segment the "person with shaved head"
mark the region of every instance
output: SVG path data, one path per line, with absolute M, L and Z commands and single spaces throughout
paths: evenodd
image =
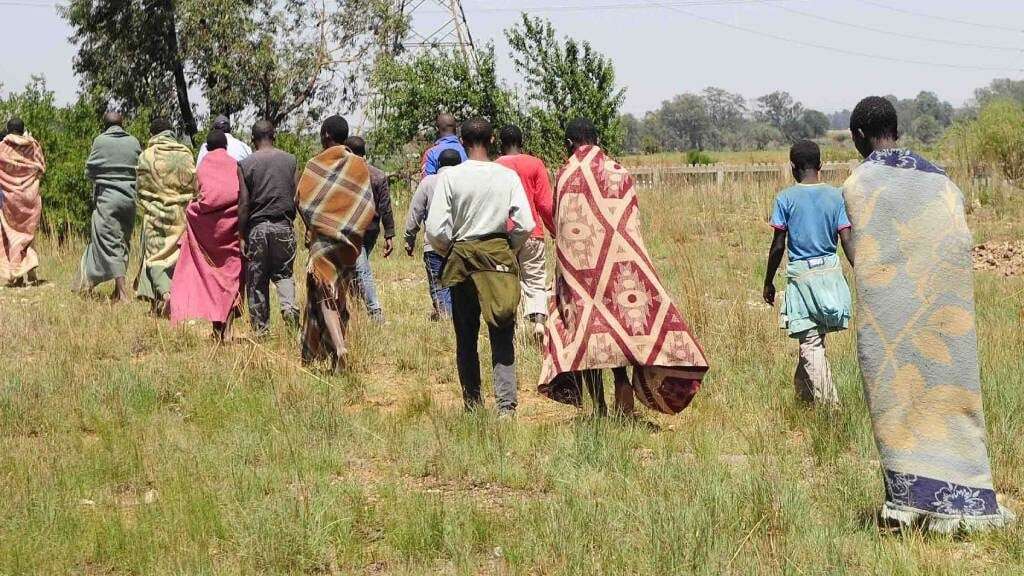
M 141 149 L 139 141 L 124 130 L 122 113 L 108 111 L 103 118 L 104 132 L 95 138 L 86 165 L 86 172 L 93 184 L 93 209 L 90 232 L 90 242 L 80 262 L 76 290 L 90 291 L 99 284 L 112 280 L 116 285 L 111 299 L 123 303 L 130 299 L 125 280 L 136 209 L 136 170 Z
M 218 131 L 223 133 L 227 140 L 227 154 L 239 163 L 251 154 L 252 150 L 249 145 L 231 134 L 231 124 L 229 118 L 224 115 L 219 115 L 214 120 L 211 127 L 211 131 Z M 196 161 L 197 169 L 209 151 L 208 144 L 204 143 L 199 150 Z
M 43 209 L 40 193 L 40 182 L 47 166 L 41 146 L 32 136 L 26 133 L 24 122 L 18 118 L 11 118 L 6 125 L 7 134 L 0 143 L 0 186 L 4 191 L 4 200 L 0 215 L 0 282 L 14 285 L 33 284 L 37 281 L 36 270 L 39 264 L 38 257 L 33 245 Z
M 295 195 L 296 191 L 297 163 L 295 156 L 275 147 L 275 126 L 269 120 L 259 120 L 252 126 L 252 138 L 257 151 L 239 162 L 249 196 L 239 204 L 239 231 L 243 238 L 246 267 L 246 289 L 251 325 L 256 335 L 265 335 L 269 331 L 270 311 L 269 289 L 271 281 L 277 289 L 281 313 L 286 324 L 294 328 L 298 326 L 299 314 L 296 302 L 293 269 L 296 251 L 296 241 L 293 224 L 296 214 Z
M 457 134 L 457 121 L 452 114 L 443 113 L 438 115 L 435 124 L 438 134 L 438 138 L 430 149 L 424 154 L 422 164 L 422 172 L 423 176 L 433 175 L 437 173 L 440 166 L 439 161 L 440 154 L 445 150 L 452 149 L 458 152 L 462 161 L 467 159 L 466 151 Z

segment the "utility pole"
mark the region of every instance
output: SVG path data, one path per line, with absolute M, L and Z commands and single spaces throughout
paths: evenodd
M 476 68 L 476 55 L 474 41 L 467 22 L 461 0 L 398 0 L 398 9 L 409 24 L 404 37 L 393 46 L 401 52 L 440 48 L 454 48 L 460 51 L 471 68 Z

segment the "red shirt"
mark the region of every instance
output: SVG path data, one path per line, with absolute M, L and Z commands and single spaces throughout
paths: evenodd
M 516 172 L 520 179 L 525 190 L 527 198 L 532 210 L 534 220 L 537 224 L 532 234 L 532 238 L 543 239 L 545 227 L 550 231 L 554 231 L 553 212 L 553 195 L 548 170 L 541 159 L 525 154 L 513 154 L 499 157 L 495 162 Z

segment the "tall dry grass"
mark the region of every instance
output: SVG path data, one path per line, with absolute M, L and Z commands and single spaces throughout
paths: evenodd
M 354 315 L 351 371 L 337 378 L 300 367 L 296 339 L 275 316 L 271 339 L 217 348 L 206 336 L 207 326 L 174 329 L 147 316 L 143 305 L 117 306 L 72 295 L 66 290 L 82 247 L 40 242 L 47 287 L 0 291 L 0 558 L 0 574 L 1016 574 L 1024 558 L 1023 528 L 964 539 L 880 536 L 869 520 L 883 493 L 850 333 L 829 338 L 829 353 L 845 409 L 836 415 L 800 406 L 791 387 L 796 348 L 777 328 L 776 313 L 758 302 L 769 235 L 765 220 L 779 181 L 733 182 L 724 190 L 705 184 L 648 190 L 641 197 L 647 243 L 665 283 L 707 350 L 713 368 L 692 407 L 677 417 L 650 416 L 664 427 L 660 433 L 584 418 L 535 394 L 539 357 L 524 336 L 520 341 L 521 410 L 517 422 L 499 422 L 490 414 L 461 414 L 451 329 L 428 320 L 429 302 L 420 258 L 373 259 L 389 324 L 379 328 Z M 984 392 L 997 488 L 1015 502 L 1024 487 L 1024 373 L 1020 321 L 1022 280 L 977 275 Z M 978 240 L 1021 236 L 1020 202 L 999 201 L 971 214 Z

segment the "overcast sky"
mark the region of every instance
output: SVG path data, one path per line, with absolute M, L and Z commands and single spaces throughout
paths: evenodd
M 614 61 L 620 83 L 627 88 L 626 112 L 643 113 L 678 93 L 715 85 L 753 98 L 778 89 L 785 89 L 807 105 L 827 112 L 852 107 L 861 96 L 874 93 L 911 97 L 921 90 L 931 90 L 958 106 L 971 97 L 974 89 L 997 77 L 1024 78 L 1024 2 L 1017 0 L 906 0 L 898 3 L 885 0 L 553 0 L 508 1 L 464 0 L 464 7 L 476 42 L 495 41 L 504 73 L 512 79 L 503 30 L 518 20 L 517 8 L 549 17 L 560 33 L 587 40 Z M 75 50 L 67 41 L 69 30 L 48 0 L 0 0 L 0 17 L 8 23 L 4 33 L 8 45 L 21 47 L 0 59 L 0 79 L 5 91 L 22 87 L 32 74 L 43 74 L 62 102 L 74 97 L 78 87 L 71 66 Z M 418 21 L 426 29 L 437 15 L 425 10 Z

